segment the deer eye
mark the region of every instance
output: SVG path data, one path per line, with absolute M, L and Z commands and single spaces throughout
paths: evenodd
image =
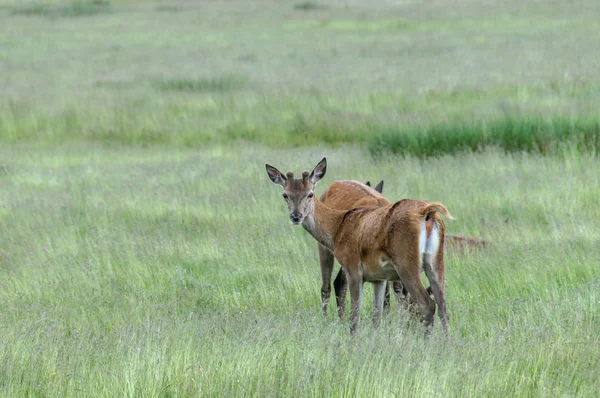
M 288 195 L 284 193 L 282 194 L 284 195 L 282 195 L 285 200 L 289 199 L 288 198 Z
M 311 199 L 309 198 L 313 198 L 314 195 L 315 194 L 311 192 L 311 193 L 308 194 L 308 198 Z

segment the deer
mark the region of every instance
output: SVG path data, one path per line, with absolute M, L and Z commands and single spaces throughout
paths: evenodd
M 321 202 L 329 207 L 340 210 L 349 210 L 357 207 L 386 205 L 390 202 L 382 195 L 384 183 L 383 179 L 372 189 L 369 180 L 364 184 L 357 181 L 344 180 L 333 183 L 320 197 Z M 334 263 L 334 257 L 333 252 L 321 244 L 317 242 L 322 279 L 321 296 L 321 308 L 323 315 L 326 315 L 331 292 L 331 280 Z M 342 267 L 333 282 L 339 319 L 344 319 L 346 312 L 346 301 L 347 283 Z M 404 304 L 404 298 L 406 294 L 401 283 L 397 281 L 390 283 L 399 303 Z M 390 289 L 388 284 L 385 286 L 383 310 L 389 309 L 390 303 Z
M 325 175 L 327 167 L 325 156 L 310 172 L 304 171 L 301 179 L 295 179 L 292 171 L 283 175 L 276 167 L 266 164 L 266 171 L 271 181 L 283 188 L 283 197 L 288 207 L 290 221 L 296 225 L 301 225 L 322 245 L 329 249 L 344 269 L 351 297 L 350 328 L 352 334 L 358 330 L 364 281 L 374 284 L 374 303 L 373 324 L 378 326 L 383 304 L 386 281 L 401 281 L 419 309 L 426 336 L 432 328 L 437 304 L 440 321 L 445 334 L 449 335 L 449 318 L 444 293 L 444 268 L 443 252 L 445 232 L 445 225 L 438 212 L 450 220 L 454 219 L 442 203 L 408 199 L 379 206 L 358 207 L 348 210 L 339 210 L 328 207 L 315 197 L 314 188 Z M 421 268 L 426 272 L 435 301 L 431 299 L 420 279 Z
M 343 180 L 332 183 L 320 197 L 321 202 L 329 207 L 340 210 L 349 210 L 353 208 L 365 206 L 378 206 L 391 203 L 383 195 L 384 180 L 382 180 L 374 187 L 374 193 L 368 180 L 364 184 L 351 180 Z M 334 255 L 329 249 L 317 242 L 322 281 L 321 294 L 321 312 L 326 315 L 331 292 L 331 280 L 334 263 Z M 446 248 L 450 247 L 463 252 L 470 248 L 484 248 L 489 245 L 489 241 L 479 238 L 458 235 L 446 234 L 444 243 Z M 390 304 L 390 285 L 398 303 L 408 310 L 411 302 L 408 292 L 398 280 L 385 285 L 383 311 L 389 310 Z M 333 282 L 339 319 L 344 319 L 346 312 L 346 303 L 347 283 L 342 267 Z M 426 291 L 432 296 L 431 286 Z

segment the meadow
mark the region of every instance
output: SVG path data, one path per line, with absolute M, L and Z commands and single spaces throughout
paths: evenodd
M 8 0 L 0 3 L 0 396 L 525 396 L 597 396 L 600 392 L 600 228 L 600 162 L 600 80 L 596 71 L 600 61 L 600 3 L 593 1 L 385 1 L 375 4 L 362 1 L 140 1 L 40 2 Z M 431 339 L 424 341 L 421 328 L 394 305 L 377 330 L 370 324 L 372 289 L 367 285 L 360 330 L 353 337 L 332 311 L 324 318 L 320 313 L 320 276 L 315 241 L 301 228 L 290 224 L 280 189 L 269 181 L 263 165 L 268 162 L 283 171 L 311 169 L 325 155 L 329 168 L 316 193 L 337 179 L 385 180 L 384 194 L 390 199 L 417 198 L 442 201 L 458 220 L 446 223 L 449 233 L 481 237 L 492 242 L 485 250 L 448 251 L 446 284 L 452 339 L 446 342 L 437 321 Z

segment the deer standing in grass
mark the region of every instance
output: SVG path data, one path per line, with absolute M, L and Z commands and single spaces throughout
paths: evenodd
M 368 181 L 364 184 L 357 181 L 347 180 L 333 182 L 324 193 L 320 197 L 321 202 L 328 207 L 339 210 L 348 210 L 359 207 L 370 206 L 383 206 L 391 204 L 386 198 L 382 196 L 383 180 L 373 189 Z M 334 255 L 332 251 L 320 243 L 318 243 L 319 260 L 322 278 L 321 296 L 322 310 L 323 314 L 326 314 L 331 292 L 331 280 L 334 263 Z M 333 283 L 339 317 L 344 319 L 346 311 L 346 300 L 347 282 L 342 268 L 340 269 Z M 402 303 L 404 298 L 402 284 L 399 282 L 392 282 L 393 290 L 397 298 L 398 302 Z M 386 285 L 384 296 L 384 309 L 389 308 L 390 302 L 389 285 Z
M 352 180 L 340 180 L 332 183 L 320 197 L 321 202 L 328 207 L 339 210 L 348 210 L 359 207 L 389 205 L 390 203 L 383 195 L 383 180 L 372 189 L 368 180 L 365 184 Z M 319 259 L 322 278 L 321 296 L 322 312 L 326 314 L 331 292 L 331 280 L 334 263 L 334 257 L 333 252 L 318 242 Z M 478 247 L 482 248 L 488 246 L 488 241 L 478 238 L 447 234 L 444 241 L 444 249 L 450 246 L 460 251 Z M 342 267 L 333 282 L 339 318 L 344 318 L 346 313 L 346 302 L 347 282 Z M 383 310 L 389 309 L 390 303 L 390 284 L 398 303 L 408 309 L 411 301 L 407 291 L 399 280 L 387 284 L 385 289 Z M 427 287 L 427 291 L 432 296 L 431 287 Z
M 443 253 L 445 225 L 437 213 L 441 213 L 448 218 L 452 218 L 443 204 L 414 200 L 405 200 L 383 206 L 360 207 L 345 211 L 329 208 L 314 196 L 314 187 L 325 175 L 327 163 L 324 157 L 310 173 L 305 171 L 300 179 L 294 179 L 293 173 L 289 172 L 285 176 L 277 169 L 267 164 L 266 169 L 271 181 L 284 187 L 283 196 L 288 206 L 292 223 L 301 224 L 319 243 L 332 251 L 335 257 L 345 270 L 351 297 L 350 329 L 353 333 L 358 328 L 364 281 L 374 283 L 374 324 L 378 324 L 383 304 L 386 281 L 400 280 L 418 306 L 427 332 L 433 325 L 436 303 L 443 329 L 447 334 L 449 327 L 449 319 L 444 294 L 444 270 Z M 435 298 L 435 303 L 429 296 L 420 279 L 421 268 L 425 271 Z

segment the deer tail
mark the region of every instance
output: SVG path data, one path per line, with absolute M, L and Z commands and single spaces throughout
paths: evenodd
M 447 209 L 442 203 L 437 202 L 433 202 L 429 204 L 422 210 L 421 214 L 424 218 L 428 218 L 434 213 L 438 212 L 440 213 L 450 220 L 455 220 L 455 218 L 451 216 Z

